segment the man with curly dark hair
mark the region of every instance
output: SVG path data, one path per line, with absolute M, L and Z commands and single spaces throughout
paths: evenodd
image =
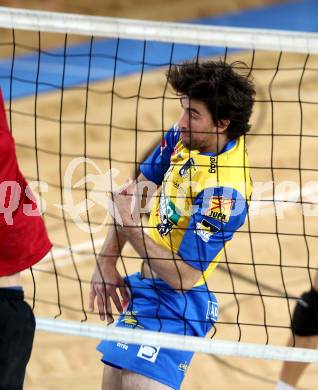
M 243 64 L 237 63 L 230 65 L 220 61 L 197 62 L 193 61 L 172 67 L 167 74 L 167 80 L 180 98 L 181 112 L 179 120 L 167 133 L 161 143 L 141 165 L 137 183 L 131 182 L 123 191 L 112 194 L 119 218 L 109 230 L 92 278 L 90 294 L 90 306 L 93 311 L 96 298 L 101 318 L 112 322 L 111 300 L 121 314 L 117 322 L 117 327 L 130 327 L 178 334 L 204 337 L 218 318 L 218 303 L 213 293 L 208 289 L 206 281 L 217 265 L 226 243 L 230 241 L 235 231 L 244 223 L 251 193 L 251 185 L 244 136 L 250 129 L 249 121 L 253 107 L 255 91 L 249 75 L 243 75 L 241 69 L 246 70 Z M 119 342 L 102 341 L 98 347 L 104 363 L 103 389 L 179 389 L 193 353 L 162 348 L 155 345 L 136 345 Z M 151 210 L 147 233 L 139 224 L 132 209 L 133 194 L 137 191 L 144 194 L 140 189 L 140 182 L 145 182 L 142 187 L 157 194 Z M 129 276 L 123 279 L 115 266 L 125 241 L 129 241 L 143 261 L 141 272 Z

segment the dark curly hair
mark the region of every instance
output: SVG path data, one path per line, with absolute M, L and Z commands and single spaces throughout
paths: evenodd
M 249 121 L 254 103 L 255 89 L 246 65 L 242 62 L 236 62 L 228 64 L 221 60 L 200 62 L 196 61 L 190 62 L 185 62 L 179 65 L 173 65 L 167 73 L 167 80 L 178 95 L 185 95 L 191 98 L 205 102 L 215 124 L 225 119 L 230 120 L 226 133 L 229 139 L 235 139 L 242 135 L 247 133 L 250 129 Z

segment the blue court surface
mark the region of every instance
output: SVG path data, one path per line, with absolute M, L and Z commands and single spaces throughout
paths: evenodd
M 63 48 L 58 48 L 49 52 L 41 52 L 40 57 L 33 54 L 16 57 L 13 64 L 11 58 L 0 61 L 0 83 L 6 100 L 10 99 L 10 80 L 12 80 L 11 98 L 20 98 L 38 93 L 59 90 L 63 88 L 72 87 L 91 82 L 113 78 L 117 40 L 111 39 L 99 39 L 89 43 L 74 45 L 67 47 L 65 57 Z M 275 29 L 314 32 L 318 32 L 318 0 L 304 0 L 300 1 L 290 1 L 228 14 L 187 21 L 191 23 L 210 25 Z M 198 48 L 190 45 L 174 45 L 171 58 L 172 44 L 149 42 L 144 49 L 143 42 L 122 39 L 119 43 L 118 54 L 116 62 L 116 77 L 168 65 L 172 59 L 173 64 L 195 56 L 199 55 L 203 57 L 209 55 L 223 55 L 224 49 L 215 47 L 201 47 L 198 53 Z

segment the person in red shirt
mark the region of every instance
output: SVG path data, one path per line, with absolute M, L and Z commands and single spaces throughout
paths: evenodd
M 0 89 L 0 390 L 22 390 L 26 366 L 29 360 L 31 353 L 35 328 L 35 319 L 31 308 L 24 300 L 24 295 L 21 281 L 20 272 L 30 267 L 42 259 L 50 250 L 52 245 L 49 239 L 41 216 L 38 211 L 35 199 L 30 190 L 25 179 L 19 169 L 16 154 L 14 141 L 9 129 L 5 113 L 3 98 Z

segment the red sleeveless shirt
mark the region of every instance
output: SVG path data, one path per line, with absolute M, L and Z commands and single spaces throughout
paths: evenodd
M 52 246 L 47 234 L 42 218 L 38 211 L 35 199 L 30 190 L 25 179 L 19 169 L 16 154 L 14 142 L 13 138 L 10 133 L 5 113 L 3 98 L 0 89 L 0 276 L 8 276 L 28 268 L 36 263 L 40 260 L 48 253 Z

